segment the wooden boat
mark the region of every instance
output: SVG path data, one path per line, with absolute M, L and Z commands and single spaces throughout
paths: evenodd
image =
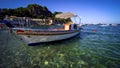
M 38 30 L 40 29 L 36 30 L 38 29 L 33 30 L 29 29 L 30 30 L 21 30 L 23 29 L 17 30 L 17 33 L 16 31 L 17 35 L 19 35 L 22 39 L 23 40 L 24 40 L 26 44 L 30 45 L 39 43 L 43 43 L 48 42 L 57 41 L 70 38 L 75 36 L 79 34 L 80 32 L 80 28 L 75 29 L 73 30 L 74 29 L 68 30 L 57 30 L 59 29 L 53 30 Z
M 79 34 L 80 32 L 80 27 L 78 25 L 80 24 L 71 23 L 73 24 L 65 24 L 63 28 L 57 29 L 43 29 L 45 30 L 41 29 L 37 29 L 25 28 L 11 28 L 16 31 L 14 32 L 28 45 L 36 44 L 39 43 L 43 43 L 48 42 L 57 41 L 70 38 L 75 36 Z M 60 18 L 65 19 L 72 17 L 76 17 L 77 16 L 69 12 L 67 13 L 65 13 L 56 15 L 56 18 Z

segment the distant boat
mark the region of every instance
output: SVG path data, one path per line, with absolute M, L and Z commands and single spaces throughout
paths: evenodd
M 12 28 L 14 29 L 16 34 L 20 37 L 21 37 L 22 40 L 28 45 L 36 44 L 39 43 L 43 43 L 48 42 L 57 41 L 70 38 L 75 36 L 79 34 L 80 32 L 80 26 L 77 24 L 74 23 L 70 24 L 64 24 L 64 28 L 49 29 L 39 29 L 25 28 Z M 69 12 L 61 14 L 57 14 L 56 17 L 56 18 L 60 18 L 65 19 L 72 17 L 77 17 L 77 16 Z
M 110 26 L 107 24 L 102 24 L 99 26 Z
M 111 24 L 111 26 L 117 26 L 117 24 Z

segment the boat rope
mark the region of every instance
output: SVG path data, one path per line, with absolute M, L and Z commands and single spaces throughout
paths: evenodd
M 4 53 L 7 48 L 9 39 L 10 34 L 8 29 L 7 36 L 6 40 L 5 45 L 1 45 L 6 47 L 4 47 L 4 48 L 0 50 L 0 55 L 3 55 L 3 51 Z M 1 30 L 4 31 L 4 29 Z

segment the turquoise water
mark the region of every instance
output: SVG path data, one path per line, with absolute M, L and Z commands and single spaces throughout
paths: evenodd
M 0 30 L 0 68 L 120 68 L 120 26 L 100 26 L 90 25 L 88 26 L 83 26 L 83 30 L 81 30 L 81 34 L 76 37 L 65 41 L 55 42 L 57 43 L 42 44 L 35 46 L 27 46 L 20 38 L 13 34 L 9 34 L 7 30 Z M 96 30 L 96 32 L 93 31 Z

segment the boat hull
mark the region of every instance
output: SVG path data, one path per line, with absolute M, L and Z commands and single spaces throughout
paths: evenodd
M 77 31 L 72 33 L 59 34 L 53 35 L 19 35 L 22 39 L 27 45 L 31 45 L 37 43 L 43 43 L 57 41 L 67 39 L 75 36 L 79 34 L 80 32 L 80 30 Z

